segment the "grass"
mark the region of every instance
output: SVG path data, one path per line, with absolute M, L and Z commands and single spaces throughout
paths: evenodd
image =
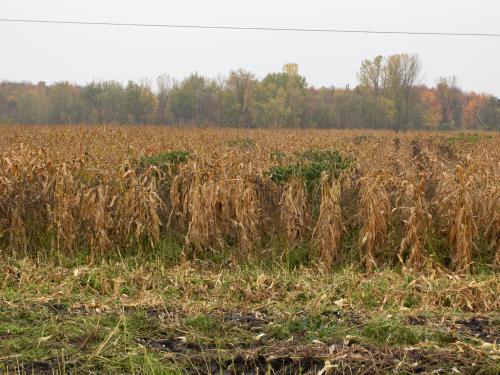
M 497 349 L 486 344 L 492 337 L 498 339 L 498 292 L 500 281 L 497 274 L 485 272 L 457 277 L 446 273 L 412 274 L 390 269 L 370 274 L 345 267 L 334 272 L 302 261 L 288 267 L 277 258 L 263 265 L 252 257 L 229 265 L 215 259 L 185 260 L 172 242 L 152 253 L 104 258 L 89 266 L 84 256 L 56 259 L 3 258 L 0 262 L 1 299 L 0 316 L 0 373 L 59 373 L 90 373 L 176 374 L 188 370 L 218 373 L 214 366 L 231 366 L 241 370 L 241 355 L 253 357 L 256 365 L 268 366 L 278 374 L 289 357 L 314 358 L 318 364 L 332 346 L 345 353 L 345 366 L 358 346 L 381 356 L 386 364 L 395 363 L 390 355 L 403 358 L 402 348 L 415 347 L 428 371 L 435 370 L 431 356 L 442 355 L 440 367 L 451 369 L 461 362 L 493 373 Z M 487 317 L 489 324 L 485 329 L 489 336 L 481 336 L 453 322 L 476 316 Z M 284 356 L 282 362 L 258 362 L 277 354 Z M 424 323 L 415 325 L 410 319 L 424 316 Z M 309 362 L 300 371 L 311 373 L 313 364 Z M 456 347 L 466 347 L 466 355 L 460 354 Z M 298 372 L 297 368 L 287 367 L 289 372 Z M 459 294 L 448 291 L 461 290 Z
M 225 143 L 228 147 L 244 149 L 250 149 L 255 148 L 257 144 L 255 140 L 251 138 L 243 138 L 241 139 L 235 139 L 229 140 Z
M 452 137 L 448 137 L 448 142 L 453 145 L 454 144 L 464 144 L 462 143 L 476 144 L 480 142 L 481 138 L 480 134 L 474 133 L 464 133 L 462 132 L 457 135 Z
M 268 329 L 269 335 L 275 339 L 280 340 L 286 340 L 293 339 L 304 344 L 310 343 L 315 340 L 330 340 L 338 336 L 347 328 L 340 326 L 337 318 L 340 316 L 340 313 L 334 311 L 330 317 L 328 314 L 318 314 L 304 315 L 288 319 L 289 320 L 273 323 Z
M 211 332 L 221 327 L 220 326 L 215 318 L 208 315 L 195 315 L 197 316 L 189 317 L 186 321 L 186 325 L 191 328 L 200 332 Z
M 190 154 L 188 151 L 180 150 L 173 150 L 175 151 L 170 151 L 142 157 L 139 161 L 139 164 L 142 169 L 146 169 L 151 166 L 155 166 L 161 169 L 167 170 L 172 167 L 174 167 L 179 164 L 187 162 L 189 158 Z
M 135 342 L 135 338 L 145 333 L 152 334 L 159 329 L 155 323 L 137 312 L 122 314 L 80 314 L 64 312 L 54 312 L 49 307 L 31 306 L 30 308 L 16 311 L 2 309 L 1 313 L 3 322 L 0 327 L 3 336 L 2 345 L 3 364 L 0 369 L 6 370 L 24 364 L 25 369 L 45 363 L 62 365 L 79 373 L 91 371 L 101 371 L 107 373 L 136 373 L 140 369 L 149 367 L 176 372 L 176 366 L 172 364 L 160 364 L 158 356 L 143 349 Z
M 424 327 L 409 326 L 397 318 L 392 318 L 388 319 L 379 317 L 368 321 L 362 328 L 359 333 L 360 336 L 369 342 L 375 343 L 379 345 L 405 346 L 416 345 L 420 343 L 431 343 L 440 346 L 445 346 L 455 341 L 452 334 L 444 331 L 431 329 Z

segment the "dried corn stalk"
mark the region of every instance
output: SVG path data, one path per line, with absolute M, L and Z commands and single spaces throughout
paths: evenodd
M 403 261 L 403 254 L 405 250 L 410 251 L 406 260 L 406 265 L 412 268 L 419 268 L 423 266 L 426 260 L 424 248 L 424 243 L 427 232 L 431 223 L 432 217 L 429 211 L 428 204 L 425 199 L 425 179 L 421 175 L 419 180 L 414 183 L 407 182 L 405 192 L 405 200 L 408 205 L 405 209 L 407 213 L 407 218 L 404 222 L 404 237 L 401 242 L 399 254 L 399 258 Z
M 464 270 L 470 266 L 472 259 L 472 248 L 478 231 L 473 210 L 473 193 L 474 181 L 471 175 L 471 169 L 465 170 L 461 165 L 457 165 L 455 177 L 447 173 L 444 173 L 440 182 L 438 198 L 440 199 L 435 203 L 438 207 L 442 219 L 444 223 L 444 228 L 451 251 L 453 267 L 457 270 Z
M 289 183 L 284 192 L 280 201 L 281 211 L 281 220 L 285 228 L 286 237 L 289 244 L 293 245 L 302 240 L 310 224 L 310 216 L 307 203 L 307 196 L 306 189 L 302 180 L 298 179 L 294 179 Z
M 338 180 L 333 180 L 331 183 L 328 174 L 323 174 L 321 180 L 321 201 L 318 219 L 312 235 L 315 246 L 319 252 L 320 257 L 325 264 L 331 265 L 337 257 L 340 245 L 341 234 L 343 230 L 340 201 L 341 193 L 341 188 Z
M 382 182 L 383 178 L 383 174 L 379 173 L 375 176 L 365 176 L 360 179 L 360 187 L 359 216 L 361 221 L 360 244 L 360 256 L 362 264 L 368 269 L 372 269 L 376 264 L 376 250 L 384 244 L 387 236 L 387 225 L 390 212 L 390 205 L 388 195 Z

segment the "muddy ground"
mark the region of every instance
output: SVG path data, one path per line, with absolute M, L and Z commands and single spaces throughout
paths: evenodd
M 95 360 L 114 356 L 115 350 L 141 350 L 155 356 L 164 365 L 159 373 L 212 374 L 368 374 L 384 373 L 445 374 L 451 373 L 474 374 L 493 374 L 496 370 L 495 361 L 500 359 L 497 346 L 500 341 L 500 321 L 490 317 L 479 315 L 457 318 L 440 318 L 421 315 L 410 315 L 403 317 L 389 317 L 374 324 L 370 318 L 351 311 L 326 311 L 314 316 L 300 312 L 292 316 L 279 316 L 260 311 L 230 311 L 216 310 L 193 318 L 182 312 L 162 309 L 124 310 L 119 315 L 109 312 L 100 314 L 81 308 L 68 309 L 64 304 L 48 303 L 41 307 L 31 307 L 31 324 L 43 324 L 43 320 L 55 321 L 57 326 L 63 326 L 72 321 L 98 323 L 106 334 L 99 336 L 98 332 L 87 332 L 82 335 L 66 337 L 57 346 L 56 334 L 42 333 L 40 337 L 23 337 L 22 330 L 0 334 L 0 349 L 30 343 L 37 346 L 72 347 L 65 357 L 49 357 L 51 350 L 42 353 L 48 357 L 22 362 L 18 357 L 0 356 L 0 363 L 6 373 L 52 374 L 57 373 L 81 373 L 106 374 L 108 369 Z M 15 312 L 3 308 L 3 316 L 19 316 L 19 311 Z M 113 348 L 113 341 L 124 341 L 117 348 Z M 128 327 L 122 330 L 120 323 Z M 35 317 L 40 313 L 40 321 Z

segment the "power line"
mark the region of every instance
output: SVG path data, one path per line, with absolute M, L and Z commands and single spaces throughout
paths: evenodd
M 85 25 L 104 26 L 127 27 L 154 28 L 191 29 L 231 30 L 248 31 L 294 32 L 332 33 L 359 34 L 374 34 L 397 35 L 443 36 L 460 37 L 500 37 L 500 34 L 494 33 L 480 33 L 458 32 L 436 32 L 414 31 L 378 30 L 346 29 L 324 29 L 302 28 L 259 27 L 251 26 L 246 27 L 242 26 L 224 26 L 202 25 L 155 24 L 137 23 L 102 22 L 86 21 L 43 20 L 39 19 L 6 19 L 0 18 L 0 22 L 9 23 L 24 23 L 47 24 L 70 25 Z

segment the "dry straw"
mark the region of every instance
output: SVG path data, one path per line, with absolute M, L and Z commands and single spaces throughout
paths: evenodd
M 339 180 L 332 180 L 328 174 L 323 174 L 321 178 L 321 203 L 319 211 L 319 215 L 312 235 L 315 246 L 318 249 L 320 258 L 329 266 L 337 259 L 340 246 L 340 241 L 343 228 L 341 213 L 341 189 Z
M 400 257 L 408 268 L 421 268 L 431 256 L 439 256 L 445 266 L 462 271 L 477 262 L 500 265 L 500 135 L 482 133 L 470 141 L 465 135 L 457 143 L 450 134 L 373 132 L 359 131 L 288 131 L 213 129 L 199 130 L 121 127 L 58 127 L 2 128 L 4 137 L 0 138 L 0 248 L 3 254 L 32 255 L 38 252 L 60 252 L 69 255 L 86 248 L 93 259 L 124 248 L 147 251 L 167 236 L 185 237 L 186 248 L 195 256 L 203 252 L 229 248 L 236 253 L 252 254 L 261 247 L 281 242 L 274 239 L 286 238 L 287 248 L 302 244 L 313 250 L 311 254 L 329 265 L 343 259 L 343 251 L 358 250 L 360 262 L 368 269 L 394 263 Z M 335 150 L 353 160 L 339 181 L 325 174 L 311 183 L 298 175 L 280 183 L 275 181 L 266 173 L 271 167 L 293 165 L 305 150 Z M 163 169 L 158 165 L 138 167 L 140 155 L 159 155 L 169 150 L 190 150 L 190 160 Z M 342 243 L 349 243 L 349 248 L 342 249 Z

